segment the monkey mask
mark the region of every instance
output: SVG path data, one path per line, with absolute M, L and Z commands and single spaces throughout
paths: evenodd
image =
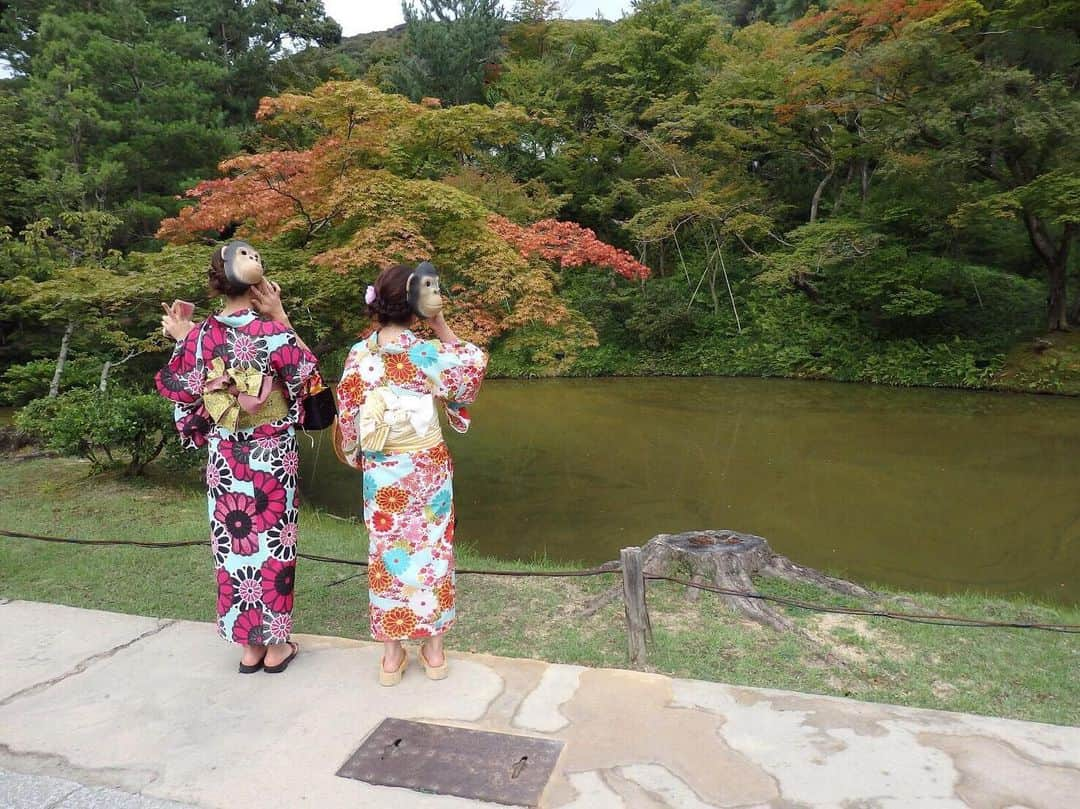
M 260 254 L 247 242 L 236 240 L 222 246 L 220 255 L 223 261 L 225 276 L 230 282 L 250 287 L 259 284 L 264 278 L 264 269 Z
M 419 264 L 409 278 L 406 285 L 407 299 L 410 306 L 417 315 L 424 319 L 429 319 L 439 314 L 443 306 L 437 269 L 429 262 L 425 261 Z

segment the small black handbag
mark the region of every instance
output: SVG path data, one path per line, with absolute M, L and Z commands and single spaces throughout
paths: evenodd
M 301 426 L 305 431 L 316 431 L 326 429 L 332 425 L 337 415 L 337 409 L 335 399 L 332 390 L 328 387 L 323 387 L 317 392 L 309 395 L 304 398 L 302 405 L 303 412 Z

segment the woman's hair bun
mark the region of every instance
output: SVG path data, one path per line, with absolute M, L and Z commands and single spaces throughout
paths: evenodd
M 384 325 L 390 324 L 407 325 L 413 320 L 413 311 L 408 301 L 407 290 L 408 280 L 414 270 L 410 265 L 399 264 L 383 270 L 376 279 L 373 285 L 375 289 L 375 298 L 368 306 L 369 315 Z
M 389 301 L 378 295 L 373 302 L 368 305 L 369 314 L 383 323 L 393 323 L 411 320 L 412 311 L 407 300 L 399 301 Z

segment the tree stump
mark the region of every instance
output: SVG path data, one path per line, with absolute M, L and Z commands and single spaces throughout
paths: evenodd
M 645 576 L 670 576 L 675 569 L 689 570 L 691 581 L 711 584 L 724 590 L 755 591 L 752 576 L 770 576 L 794 582 L 807 583 L 841 594 L 869 598 L 876 597 L 872 591 L 851 582 L 829 576 L 813 569 L 801 566 L 774 552 L 763 537 L 724 530 L 705 530 L 676 534 L 662 534 L 650 539 L 642 549 L 642 565 Z M 777 630 L 792 630 L 792 621 L 760 599 L 718 594 L 725 603 L 739 614 Z M 614 593 L 606 592 L 584 611 L 589 616 L 618 596 L 620 589 L 616 587 Z M 700 591 L 688 588 L 688 598 L 696 598 Z

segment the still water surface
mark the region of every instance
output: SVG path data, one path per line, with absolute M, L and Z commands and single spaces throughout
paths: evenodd
M 608 379 L 604 380 L 488 381 L 473 411 L 474 425 L 468 436 L 448 436 L 455 460 L 459 537 L 484 553 L 505 558 L 547 557 L 593 563 L 617 558 L 620 547 L 643 543 L 656 533 L 722 527 L 765 536 L 776 550 L 803 564 L 833 570 L 856 580 L 931 591 L 975 590 L 1025 594 L 1061 602 L 1080 602 L 1080 399 L 746 379 Z M 340 514 L 357 514 L 360 508 L 360 475 L 338 464 L 323 436 L 306 448 L 302 484 L 309 500 Z

